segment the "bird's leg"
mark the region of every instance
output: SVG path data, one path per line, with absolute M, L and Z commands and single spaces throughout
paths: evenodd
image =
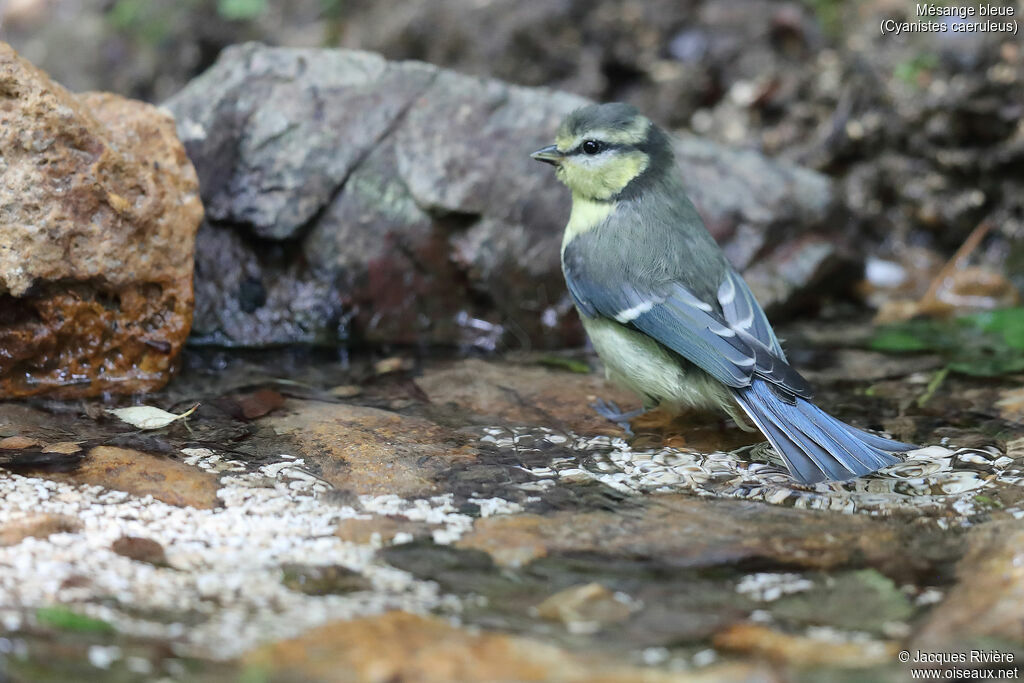
M 633 436 L 634 434 L 631 428 L 630 421 L 648 411 L 645 407 L 630 411 L 622 411 L 616 403 L 599 397 L 591 406 L 599 415 L 621 427 L 625 432 L 627 436 Z

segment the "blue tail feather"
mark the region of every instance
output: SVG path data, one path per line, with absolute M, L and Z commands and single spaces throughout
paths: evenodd
M 737 402 L 761 430 L 783 458 L 794 477 L 806 484 L 829 480 L 840 481 L 862 476 L 900 461 L 891 453 L 912 450 L 914 446 L 886 439 L 852 427 L 829 415 L 810 402 L 798 397 L 791 403 L 784 401 L 764 380 L 755 379 L 749 387 L 733 390 Z
M 904 452 L 917 449 L 919 446 L 885 438 L 846 424 L 847 429 L 851 431 L 861 440 L 869 445 L 884 451 L 897 452 Z

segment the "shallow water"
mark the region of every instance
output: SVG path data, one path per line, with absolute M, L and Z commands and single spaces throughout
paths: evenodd
M 141 433 L 111 416 L 103 402 L 0 404 L 0 437 L 24 437 L 21 447 L 2 451 L 0 526 L 0 606 L 9 668 L 37 676 L 140 680 L 156 675 L 195 680 L 243 671 L 266 652 L 319 647 L 316 638 L 355 619 L 367 630 L 389 628 L 392 611 L 447 620 L 476 648 L 478 633 L 543 641 L 582 676 L 607 657 L 632 678 L 699 670 L 719 679 L 762 675 L 764 656 L 803 676 L 858 669 L 875 680 L 897 680 L 906 673 L 891 653 L 928 637 L 940 647 L 982 639 L 1015 649 L 1011 633 L 971 630 L 991 607 L 956 596 L 981 587 L 996 596 L 1009 592 L 999 554 L 979 563 L 970 552 L 993 528 L 1009 538 L 1023 514 L 1024 451 L 1019 426 L 978 410 L 1005 385 L 954 380 L 938 403 L 948 414 L 906 406 L 921 386 L 917 376 L 824 383 L 822 405 L 863 428 L 889 423 L 898 438 L 930 443 L 881 473 L 850 482 L 801 486 L 792 481 L 772 451 L 753 436 L 704 416 L 636 422 L 637 436 L 628 438 L 588 407 L 598 395 L 628 402 L 594 375 L 565 372 L 536 354 L 502 360 L 356 358 L 346 365 L 321 355 L 191 353 L 180 378 L 144 403 L 179 412 L 200 401 L 196 414 L 163 429 Z M 936 623 L 964 623 L 941 637 Z M 439 627 L 430 620 L 415 622 L 423 634 Z

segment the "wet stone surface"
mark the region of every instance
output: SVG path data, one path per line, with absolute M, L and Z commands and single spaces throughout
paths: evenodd
M 949 377 L 940 392 L 920 403 L 932 366 L 922 360 L 900 367 L 871 352 L 838 349 L 802 338 L 803 364 L 816 371 L 822 405 L 863 428 L 887 427 L 897 437 L 927 444 L 900 464 L 869 478 L 841 484 L 796 485 L 760 439 L 710 415 L 643 416 L 630 437 L 594 416 L 589 404 L 600 396 L 632 408 L 629 397 L 604 384 L 587 355 L 513 355 L 503 359 L 327 358 L 312 355 L 187 353 L 183 375 L 144 402 L 178 414 L 201 402 L 195 414 L 161 429 L 140 432 L 107 411 L 122 404 L 46 402 L 0 403 L 0 620 L 6 632 L 5 665 L 12 675 L 41 680 L 224 680 L 473 680 L 558 678 L 562 680 L 904 680 L 908 672 L 894 655 L 906 647 L 960 647 L 958 639 L 1024 655 L 1016 609 L 1024 592 L 1019 539 L 1024 530 L 1024 427 L 1002 417 L 997 403 L 1015 382 Z

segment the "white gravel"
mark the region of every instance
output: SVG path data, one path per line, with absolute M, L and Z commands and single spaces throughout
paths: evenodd
M 178 654 L 228 659 L 262 643 L 292 637 L 319 624 L 398 609 L 420 614 L 440 610 L 457 615 L 461 604 L 453 597 L 441 594 L 434 583 L 421 580 L 375 559 L 375 544 L 354 544 L 334 535 L 339 520 L 393 514 L 440 525 L 435 537 L 440 542 L 453 542 L 472 527 L 473 518 L 455 511 L 450 496 L 408 502 L 396 496 L 361 497 L 356 507 L 331 501 L 328 484 L 303 468 L 302 460 L 288 455 L 249 474 L 241 462 L 223 459 L 208 449 L 189 449 L 185 453 L 187 464 L 221 474 L 221 509 L 205 510 L 176 506 L 94 486 L 70 484 L 0 472 L 0 526 L 47 512 L 80 520 L 80 531 L 26 539 L 14 546 L 0 547 L 0 622 L 12 631 L 32 619 L 37 608 L 61 604 L 81 614 L 107 621 L 121 632 L 172 640 Z M 281 564 L 341 565 L 367 576 L 374 590 L 340 595 L 310 596 L 283 586 Z M 163 545 L 170 567 L 158 567 L 121 556 L 111 550 L 112 542 L 125 535 L 150 538 Z M 497 499 L 476 501 L 490 514 L 516 512 L 518 505 Z M 89 654 L 97 666 L 109 665 L 115 651 L 97 650 Z

